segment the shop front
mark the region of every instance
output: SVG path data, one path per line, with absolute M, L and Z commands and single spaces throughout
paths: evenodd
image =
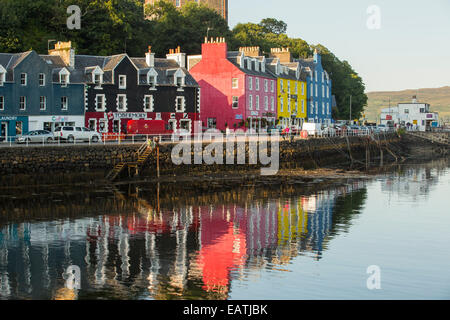
M 14 141 L 16 137 L 26 133 L 29 131 L 29 124 L 28 117 L 24 116 L 0 116 L 0 141 Z
M 64 126 L 71 126 L 84 127 L 84 116 L 66 116 L 68 115 L 61 116 L 55 115 L 57 116 L 29 116 L 29 131 L 38 130 L 46 130 L 52 132 L 57 128 Z
M 193 122 L 198 120 L 198 113 L 172 113 L 164 112 L 160 113 L 150 112 L 111 112 L 107 113 L 99 112 L 86 112 L 85 126 L 102 134 L 119 135 L 127 134 L 127 125 L 129 120 L 164 120 L 170 129 L 175 131 L 181 129 L 192 132 L 193 128 Z

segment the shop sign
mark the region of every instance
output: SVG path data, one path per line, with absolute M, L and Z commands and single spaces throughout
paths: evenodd
M 114 113 L 114 118 L 115 120 L 126 119 L 131 119 L 135 120 L 142 119 L 146 119 L 147 117 L 147 113 L 135 112 L 127 112 L 123 113 Z
M 59 116 L 53 116 L 51 120 L 53 122 L 69 122 L 69 117 Z
M 252 111 L 251 114 L 251 116 L 258 116 L 259 114 L 260 113 L 256 111 Z
M 13 121 L 17 120 L 17 117 L 10 116 L 12 117 L 6 116 L 2 116 L 1 118 L 0 116 L 0 121 Z
M 243 115 L 241 114 L 236 114 L 235 117 L 236 120 L 243 120 Z

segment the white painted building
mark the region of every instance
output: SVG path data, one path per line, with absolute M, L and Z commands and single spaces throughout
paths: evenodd
M 381 110 L 381 124 L 388 125 L 386 126 L 393 125 L 402 126 L 410 129 L 411 130 L 425 131 L 430 130 L 432 126 L 437 126 L 438 120 L 438 113 L 430 111 L 430 105 L 426 103 L 419 103 L 414 95 L 411 103 L 399 103 L 397 107 L 385 108 Z

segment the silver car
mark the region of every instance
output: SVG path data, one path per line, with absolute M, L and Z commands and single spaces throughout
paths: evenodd
M 27 134 L 21 136 L 16 139 L 17 144 L 18 143 L 50 143 L 54 141 L 54 138 L 53 133 L 46 130 L 34 130 L 36 131 L 31 131 Z

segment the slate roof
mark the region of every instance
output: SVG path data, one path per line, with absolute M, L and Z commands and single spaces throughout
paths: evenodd
M 27 52 L 11 54 L 9 53 L 0 53 L 0 64 L 5 68 L 7 73 L 6 76 L 6 81 L 13 81 L 13 69 L 31 53 L 33 51 L 27 51 Z
M 272 73 L 267 70 L 267 63 L 266 66 L 266 71 L 264 72 L 255 70 L 255 64 L 253 60 L 252 63 L 252 69 L 250 70 L 246 68 L 241 68 L 240 65 L 240 61 L 241 53 L 238 51 L 231 51 L 227 53 L 227 59 L 241 71 L 249 75 L 255 76 L 259 76 L 269 78 L 275 79 L 276 78 Z M 264 57 L 260 56 L 262 57 L 246 57 L 252 59 L 255 59 L 261 61 L 262 61 Z
M 157 72 L 158 76 L 157 79 L 158 85 L 167 85 L 169 86 L 174 85 L 174 73 L 180 68 L 185 75 L 185 86 L 191 86 L 198 87 L 198 84 L 188 71 L 184 68 L 179 67 L 176 61 L 170 59 L 158 58 L 154 58 L 154 65 L 153 69 Z M 132 62 L 139 68 L 139 73 L 140 77 L 139 82 L 141 84 L 146 84 L 146 75 L 152 68 L 148 66 L 146 62 L 146 58 L 131 58 Z

